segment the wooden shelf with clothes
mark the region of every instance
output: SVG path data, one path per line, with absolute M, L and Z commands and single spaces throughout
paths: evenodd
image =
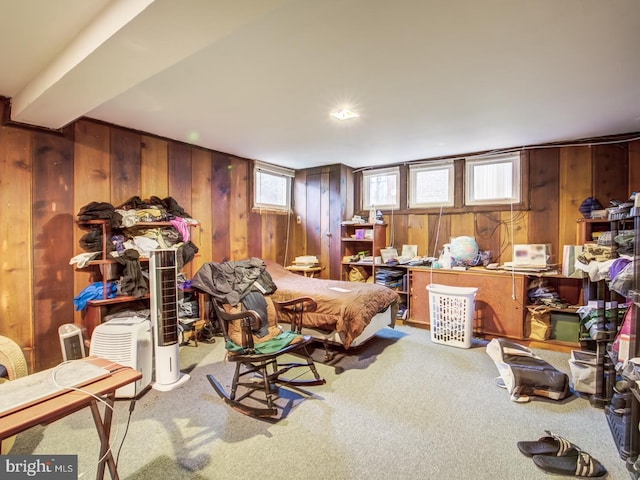
M 91 202 L 80 209 L 76 222 L 81 231 L 79 245 L 83 251 L 72 258 L 69 263 L 76 266 L 76 271 L 89 273 L 89 283 L 74 299 L 75 309 L 81 312 L 81 325 L 84 331 L 85 338 L 89 339 L 95 327 L 104 321 L 111 313 L 131 308 L 137 310 L 149 308 L 149 290 L 148 273 L 150 252 L 159 249 L 173 249 L 177 250 L 178 266 L 180 270 L 197 255 L 198 248 L 191 240 L 191 229 L 199 225 L 198 221 L 189 217 L 175 201 L 169 198 L 162 200 L 152 196 L 153 201 L 145 201 L 133 196 L 129 201 L 117 208 L 107 202 Z M 184 285 L 186 278 L 178 278 L 178 286 Z

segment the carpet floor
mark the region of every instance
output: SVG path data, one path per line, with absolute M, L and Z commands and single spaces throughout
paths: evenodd
M 181 370 L 191 376 L 185 384 L 167 393 L 149 389 L 137 400 L 128 425 L 131 401 L 122 399 L 116 402 L 112 443 L 120 478 L 129 480 L 258 478 L 263 479 L 477 479 L 540 479 L 549 477 L 515 446 L 519 440 L 536 440 L 549 430 L 572 441 L 600 461 L 608 469 L 611 480 L 631 478 L 618 452 L 602 409 L 592 407 L 587 399 L 574 396 L 559 402 L 536 397 L 529 403 L 511 402 L 507 391 L 496 386 L 497 368 L 485 351 L 486 341 L 476 340 L 469 350 L 431 343 L 428 331 L 400 325 L 394 329 L 385 329 L 362 347 L 345 352 L 337 350 L 331 362 L 325 362 L 321 345 L 313 351 L 321 374 L 328 380 L 325 385 L 308 388 L 306 392 L 282 389 L 279 401 L 286 413 L 274 421 L 259 420 L 234 411 L 217 396 L 205 376 L 212 373 L 228 389 L 233 366 L 226 361 L 223 340 L 180 347 Z M 49 425 L 35 427 L 17 436 L 12 454 L 78 454 L 80 478 L 95 477 L 99 443 L 88 408 Z M 535 349 L 537 354 L 560 370 L 570 374 L 567 353 Z

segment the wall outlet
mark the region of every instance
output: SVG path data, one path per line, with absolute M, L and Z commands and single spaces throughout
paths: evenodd
M 296 218 L 296 222 L 297 224 L 301 224 L 301 216 L 297 216 Z

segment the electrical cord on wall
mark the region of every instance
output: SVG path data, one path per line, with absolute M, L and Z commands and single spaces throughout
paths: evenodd
M 500 149 L 493 150 L 479 154 L 471 155 L 443 157 L 439 157 L 428 159 L 426 161 L 448 160 L 450 161 L 481 158 L 502 154 L 547 148 L 572 147 L 588 146 L 588 147 L 604 145 L 612 145 L 640 140 L 640 136 L 631 136 L 633 137 L 599 141 L 590 141 L 586 140 L 569 143 L 564 143 L 560 142 L 543 145 L 531 145 L 512 148 Z M 380 168 L 378 165 L 371 167 L 363 167 L 352 170 L 354 174 L 364 171 Z M 392 165 L 410 165 L 416 163 L 425 162 L 424 159 L 417 162 L 403 162 Z
M 436 257 L 438 241 L 439 241 L 440 229 L 441 220 L 443 213 L 443 208 L 444 207 L 440 206 L 437 225 L 436 230 L 436 235 L 434 245 L 434 249 L 432 257 Z
M 287 262 L 288 250 L 290 235 L 290 228 L 291 216 L 293 215 L 293 211 L 289 210 L 287 217 L 287 230 L 285 242 L 285 249 L 283 262 L 282 266 L 286 266 Z
M 440 206 L 436 231 L 435 243 L 434 244 L 434 249 L 432 257 L 436 258 L 437 247 L 439 239 L 441 219 L 443 214 L 443 206 Z M 430 266 L 430 283 L 433 283 L 433 261 L 432 259 Z
M 392 206 L 391 211 L 391 227 L 389 247 L 394 247 L 395 239 L 395 235 L 394 216 L 394 209 Z
M 510 246 L 513 252 L 515 238 L 514 237 L 515 225 L 525 218 L 525 214 L 522 212 L 518 212 L 518 214 L 514 214 L 513 203 L 510 203 L 510 218 L 508 222 L 501 219 L 496 218 L 492 215 L 483 213 L 474 215 L 474 227 L 475 233 L 478 238 L 491 238 L 500 227 L 504 226 L 506 230 L 506 235 L 501 237 L 501 242 L 500 249 L 497 256 L 492 259 L 493 260 L 498 261 L 507 248 Z M 496 223 L 489 233 L 482 233 L 478 225 L 478 215 L 481 215 Z M 512 288 L 511 298 L 516 301 L 515 269 L 511 268 Z
M 478 213 L 474 214 L 474 231 L 477 238 L 483 238 L 487 239 L 492 237 L 499 228 L 504 226 L 507 235 L 501 236 L 501 240 L 500 249 L 494 257 L 493 255 L 493 261 L 498 262 L 502 255 L 510 245 L 513 226 L 524 220 L 526 213 L 522 212 L 518 212 L 512 216 L 509 222 L 494 217 L 493 215 L 485 213 Z M 478 216 L 482 216 L 490 220 L 496 224 L 488 233 L 481 232 L 478 222 Z
M 510 230 L 512 250 L 515 252 L 514 243 L 514 238 L 513 217 L 513 202 L 510 202 L 510 222 L 511 226 Z M 511 271 L 512 283 L 512 300 L 516 301 L 516 297 L 515 274 L 515 270 L 513 267 Z M 512 255 L 512 262 L 513 260 L 513 254 Z
M 285 249 L 283 261 L 282 265 L 285 266 L 287 265 L 288 249 L 290 237 L 290 232 L 291 216 L 294 215 L 295 201 L 295 181 L 290 181 L 289 184 L 290 188 L 289 193 L 291 201 L 287 216 L 287 230 L 285 242 Z
M 570 147 L 589 146 L 589 147 L 594 146 L 617 144 L 625 142 L 632 142 L 640 140 L 640 136 L 633 136 L 635 137 L 621 139 L 602 141 L 598 141 L 592 142 L 586 141 L 570 143 L 561 143 L 545 145 L 534 145 L 508 149 L 496 150 L 477 155 L 462 157 L 459 158 L 478 158 L 500 154 L 513 153 L 511 152 L 548 148 Z

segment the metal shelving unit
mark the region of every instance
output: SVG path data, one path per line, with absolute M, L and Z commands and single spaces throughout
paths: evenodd
M 633 265 L 634 275 L 633 288 L 628 295 L 631 301 L 630 308 L 635 310 L 630 316 L 631 326 L 631 331 L 634 336 L 630 345 L 629 358 L 637 357 L 640 352 L 640 334 L 638 322 L 638 315 L 640 312 L 640 208 L 631 208 L 631 217 L 633 218 L 634 230 L 634 256 Z M 636 479 L 640 478 L 640 462 L 638 458 L 640 453 L 640 434 L 639 430 L 640 418 L 640 389 L 635 380 L 631 378 L 626 378 L 630 382 L 632 395 L 631 397 L 629 430 L 627 439 L 629 448 L 629 454 L 626 459 L 627 468 L 631 472 L 632 478 Z

